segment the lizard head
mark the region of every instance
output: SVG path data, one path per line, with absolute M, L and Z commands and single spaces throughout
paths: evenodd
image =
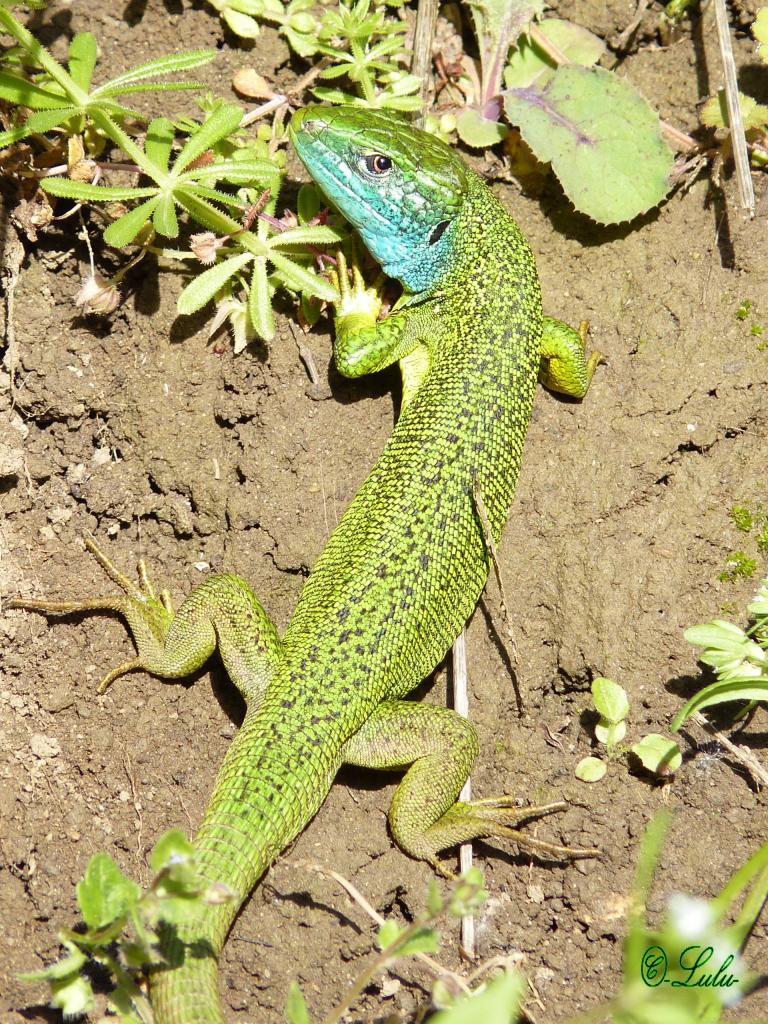
M 388 275 L 399 279 L 411 293 L 434 289 L 448 264 L 455 219 L 464 201 L 471 173 L 452 148 L 392 113 L 348 106 L 336 107 L 310 106 L 297 111 L 290 124 L 290 136 L 298 155 L 326 196 L 358 230 L 366 245 Z

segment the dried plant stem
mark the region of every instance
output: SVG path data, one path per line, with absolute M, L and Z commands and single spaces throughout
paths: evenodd
M 467 661 L 466 656 L 466 633 L 463 629 L 454 643 L 452 650 L 453 684 L 453 702 L 455 711 L 464 718 L 469 718 Z M 461 919 L 461 946 L 465 955 L 471 960 L 475 958 L 475 937 L 474 916 L 468 915 Z M 460 847 L 459 856 L 461 874 L 467 871 L 473 866 L 473 854 L 472 845 L 469 841 Z M 469 801 L 471 797 L 471 782 L 468 777 L 458 797 L 462 801 Z
M 422 127 L 427 112 L 431 82 L 432 44 L 434 38 L 438 9 L 438 0 L 419 0 L 418 5 L 412 58 L 411 73 L 419 78 L 421 82 L 420 90 L 421 108 L 415 119 L 417 125 Z
M 740 107 L 738 87 L 725 0 L 714 0 L 718 38 L 724 69 L 726 100 L 731 141 L 734 157 L 737 183 L 742 207 L 748 211 L 752 218 L 755 213 L 755 200 L 744 128 Z

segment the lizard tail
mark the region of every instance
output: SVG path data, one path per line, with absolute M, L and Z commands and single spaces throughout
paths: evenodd
M 338 767 L 338 744 L 331 735 L 318 744 L 316 736 L 306 735 L 306 727 L 261 707 L 258 715 L 247 715 L 224 760 L 206 815 L 194 844 L 199 871 L 209 884 L 224 885 L 234 896 L 224 902 L 206 906 L 193 922 L 163 926 L 161 947 L 165 963 L 150 974 L 150 996 L 156 1024 L 223 1024 L 218 993 L 217 960 L 230 927 L 244 900 L 279 853 L 295 838 L 316 813 L 325 798 Z

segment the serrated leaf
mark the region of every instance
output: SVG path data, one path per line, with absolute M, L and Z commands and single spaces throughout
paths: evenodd
M 379 927 L 377 935 L 377 944 L 382 951 L 390 948 L 398 939 L 403 929 L 394 920 L 388 919 Z
M 218 162 L 177 175 L 179 181 L 189 181 L 224 180 L 237 183 L 249 183 L 255 180 L 261 181 L 279 178 L 279 169 L 266 161 L 244 160 L 228 160 Z
M 630 748 L 639 759 L 647 770 L 659 775 L 667 775 L 672 774 L 678 770 L 682 763 L 682 756 L 677 743 L 659 734 L 648 734 Z
M 65 178 L 52 177 L 44 179 L 41 183 L 42 189 L 50 194 L 82 202 L 102 202 L 123 201 L 155 195 L 157 191 L 156 187 L 145 187 L 139 188 L 93 185 L 86 182 L 75 181 Z
M 310 1024 L 310 1020 L 303 994 L 297 982 L 293 979 L 289 987 L 286 1003 L 285 1014 L 289 1024 Z
M 590 31 L 572 22 L 555 18 L 549 18 L 539 23 L 538 29 L 550 42 L 572 62 L 587 67 L 596 64 L 606 49 L 604 42 Z M 538 48 L 537 44 L 524 34 L 519 38 L 516 50 L 510 56 L 503 74 L 506 88 L 525 88 L 533 86 L 541 90 L 553 76 L 557 66 L 550 57 Z
M 172 829 L 163 834 L 155 845 L 150 855 L 149 864 L 152 871 L 156 874 L 173 865 L 189 861 L 194 856 L 194 847 L 185 834 L 177 829 Z
M 484 118 L 478 111 L 470 108 L 463 111 L 457 120 L 456 129 L 463 142 L 474 148 L 486 148 L 494 145 L 505 138 L 508 133 L 508 127 L 500 123 Z
M 545 89 L 513 89 L 504 94 L 505 110 L 511 122 L 519 127 L 523 137 L 540 161 L 550 162 L 567 195 L 576 208 L 600 223 L 611 224 L 630 220 L 661 202 L 669 190 L 669 177 L 673 164 L 673 154 L 661 136 L 659 117 L 625 80 L 600 68 L 587 69 L 574 65 L 560 66 Z
M 299 292 L 305 292 L 331 302 L 336 301 L 338 297 L 336 290 L 329 282 L 270 248 L 270 260 L 276 269 L 280 272 L 282 283 Z
M 108 854 L 101 852 L 94 855 L 88 863 L 84 877 L 76 886 L 76 893 L 83 919 L 90 929 L 99 929 L 111 924 L 129 912 L 141 896 L 141 890 L 137 884 L 124 875 L 117 865 Z
M 274 336 L 274 321 L 267 269 L 266 257 L 256 257 L 254 261 L 254 268 L 248 298 L 248 311 L 251 322 L 257 334 L 265 341 L 270 341 Z M 239 354 L 239 347 L 235 345 L 235 354 Z
M 270 250 L 292 246 L 327 246 L 336 244 L 344 237 L 342 232 L 334 228 L 322 225 L 296 227 L 269 238 Z
M 611 680 L 603 677 L 599 677 L 593 680 L 591 689 L 594 705 L 601 716 L 607 723 L 616 724 L 623 721 L 627 716 L 629 709 L 629 702 L 623 687 Z
M 179 231 L 179 226 L 172 194 L 165 194 L 161 196 L 153 214 L 153 224 L 158 234 L 170 238 L 174 238 L 178 237 Z
M 240 253 L 215 265 L 201 274 L 187 285 L 180 294 L 177 304 L 177 311 L 183 315 L 189 315 L 197 311 L 210 302 L 232 276 L 254 259 L 253 255 L 249 253 Z
M 32 83 L 20 76 L 5 72 L 0 72 L 0 98 L 18 106 L 24 106 L 34 110 L 47 110 L 73 107 L 71 98 L 46 90 Z
M 128 212 L 109 225 L 105 231 L 103 236 L 107 244 L 120 248 L 129 244 L 135 239 L 139 232 L 150 219 L 161 198 L 158 194 Z
M 152 162 L 163 171 L 167 172 L 169 165 L 170 154 L 175 136 L 175 128 L 171 121 L 163 117 L 152 120 L 148 127 L 145 143 L 145 153 Z
M 199 50 L 167 55 L 135 67 L 114 78 L 95 90 L 94 95 L 98 95 L 104 90 L 116 91 L 118 86 L 125 85 L 155 76 L 170 74 L 203 66 L 211 62 L 217 55 L 216 50 Z
M 297 215 L 301 224 L 305 225 L 318 216 L 321 208 L 321 198 L 318 188 L 312 184 L 303 184 L 299 189 L 297 200 Z
M 97 58 L 97 46 L 95 37 L 89 32 L 76 34 L 70 45 L 68 57 L 68 67 L 70 75 L 77 85 L 85 91 L 89 90 Z
M 495 978 L 482 990 L 461 999 L 448 1009 L 441 1011 L 429 1019 L 431 1024 L 497 1024 L 511 1024 L 519 1018 L 522 1001 L 528 990 L 527 980 L 518 972 L 507 972 Z
M 32 113 L 27 119 L 25 123 L 17 128 L 0 133 L 0 148 L 13 144 L 31 134 L 38 133 L 42 134 L 61 124 L 77 112 L 74 107 L 67 108 L 57 108 L 53 110 L 42 110 Z
M 184 170 L 196 159 L 211 148 L 219 141 L 236 130 L 240 125 L 243 114 L 242 108 L 234 104 L 224 104 L 219 107 L 205 120 L 196 133 L 191 136 L 180 152 L 174 164 L 174 172 L 178 173 Z
M 716 95 L 708 100 L 700 112 L 700 122 L 707 127 L 722 128 L 729 127 L 728 111 L 725 90 L 721 88 Z M 768 124 L 768 106 L 758 104 L 752 97 L 739 92 L 738 96 L 743 125 L 745 131 L 755 128 L 760 128 Z
M 589 756 L 582 759 L 577 765 L 575 771 L 576 778 L 587 783 L 593 783 L 598 781 L 603 778 L 607 770 L 607 766 L 605 762 L 595 757 Z

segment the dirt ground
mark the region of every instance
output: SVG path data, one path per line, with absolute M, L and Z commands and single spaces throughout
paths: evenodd
M 726 751 L 694 729 L 683 733 L 684 766 L 664 788 L 620 760 L 591 788 L 574 780 L 575 763 L 593 749 L 589 683 L 598 674 L 619 680 L 631 698 L 629 740 L 668 729 L 671 716 L 702 682 L 684 628 L 743 608 L 767 566 L 753 539 L 736 531 L 729 512 L 735 504 L 767 505 L 768 351 L 751 329 L 768 323 L 768 177 L 755 176 L 759 215 L 750 223 L 740 216 L 732 180 L 717 189 L 707 174 L 631 227 L 600 230 L 574 214 L 553 183 L 537 199 L 502 181 L 492 184 L 537 252 L 547 312 L 571 321 L 590 320 L 593 344 L 608 356 L 582 405 L 539 392 L 516 503 L 499 550 L 526 708 L 520 718 L 498 637 L 499 595 L 492 583 L 468 630 L 471 711 L 483 743 L 472 784 L 478 796 L 510 791 L 533 801 L 562 797 L 574 806 L 539 826 L 539 836 L 601 848 L 605 860 L 550 866 L 508 849 L 477 845 L 492 897 L 479 925 L 479 958 L 518 954 L 541 999 L 529 1006 L 537 1021 L 561 1019 L 598 1003 L 619 985 L 625 904 L 643 828 L 661 806 L 675 813 L 651 900 L 656 913 L 673 891 L 712 896 L 767 837 L 767 799 Z M 91 533 L 126 571 L 143 556 L 178 601 L 210 571 L 235 570 L 248 579 L 281 629 L 286 625 L 308 571 L 384 444 L 393 424 L 395 375 L 350 384 L 333 373 L 325 321 L 307 338 L 331 394 L 322 400 L 312 391 L 286 316 L 274 341 L 233 357 L 230 346 L 207 341 L 205 316 L 182 320 L 174 311 L 184 275 L 143 266 L 128 278 L 128 297 L 110 321 L 78 315 L 71 301 L 87 264 L 66 220 L 29 245 L 11 307 L 16 344 L 6 345 L 0 387 L 4 428 L 0 437 L 0 592 L 4 597 L 90 595 L 110 589 L 80 540 Z M 137 880 L 148 883 L 147 850 L 171 826 L 194 832 L 243 707 L 218 668 L 180 685 L 131 674 L 99 698 L 95 687 L 106 670 L 133 655 L 119 619 L 75 616 L 50 625 L 43 616 L 5 610 L 0 616 L 0 1017 L 7 1024 L 56 1019 L 44 1006 L 45 992 L 15 980 L 57 957 L 56 931 L 75 922 L 74 887 L 92 853 L 105 849 Z M 315 1018 L 327 1011 L 361 968 L 372 942 L 372 925 L 333 882 L 306 871 L 308 859 L 342 872 L 382 914 L 408 919 L 422 907 L 430 870 L 395 850 L 384 819 L 396 778 L 345 769 L 315 821 L 270 872 L 242 911 L 222 957 L 222 994 L 227 1020 L 282 1021 L 288 984 L 298 978 Z M 90 4 L 76 0 L 36 17 L 57 54 L 74 31 L 95 32 L 111 73 L 177 48 L 219 47 L 219 59 L 199 77 L 227 97 L 233 70 L 244 64 L 289 83 L 303 67 L 270 29 L 245 53 L 204 6 L 179 3 Z M 620 67 L 666 118 L 687 131 L 696 127 L 696 107 L 722 80 L 711 8 L 666 49 L 656 41 L 659 6 L 651 5 Z M 423 998 L 429 979 L 406 963 L 384 990 L 375 985 L 353 1019 L 408 1015 Z M 614 41 L 636 12 L 632 0 L 568 0 L 558 11 Z M 762 103 L 768 101 L 768 73 L 756 67 L 749 38 L 741 32 L 735 43 L 743 81 Z M 766 763 L 768 719 L 764 707 L 740 730 L 738 740 Z M 759 560 L 755 578 L 724 583 L 718 577 L 736 548 Z M 755 969 L 768 965 L 768 917 L 762 916 L 745 956 Z M 768 1020 L 767 989 L 727 1013 L 729 1020 Z M 425 700 L 445 700 L 447 670 L 440 668 Z M 456 935 L 450 933 L 440 956 L 458 967 Z M 500 164 L 475 162 L 493 181 Z M 735 314 L 745 298 L 753 309 L 744 321 Z M 106 252 L 99 265 L 111 271 L 116 257 Z M 181 110 L 185 98 L 170 98 L 165 109 Z

